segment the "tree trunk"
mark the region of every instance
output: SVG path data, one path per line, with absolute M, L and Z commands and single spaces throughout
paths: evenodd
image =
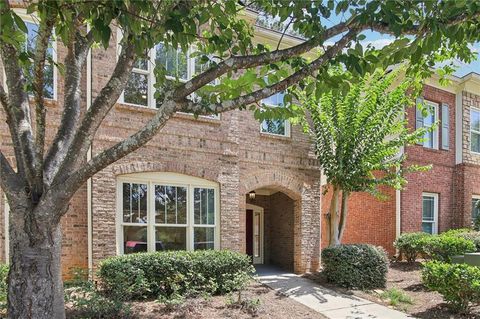
M 341 243 L 346 226 L 347 217 L 348 211 L 348 201 L 349 193 L 344 191 L 342 194 L 342 204 L 340 214 L 340 219 L 338 227 L 339 229 L 339 242 Z
M 340 189 L 334 186 L 331 201 L 330 208 L 329 231 L 329 247 L 334 247 L 340 245 L 338 227 L 338 219 L 339 199 Z
M 43 209 L 28 207 L 24 203 L 19 205 L 11 205 L 9 230 L 10 236 L 10 269 L 8 277 L 8 318 L 60 319 L 65 318 L 63 287 L 61 276 L 61 244 L 62 236 L 59 221 L 52 221 L 53 212 L 48 208 Z

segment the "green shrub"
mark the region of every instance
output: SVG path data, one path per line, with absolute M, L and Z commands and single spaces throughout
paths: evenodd
M 369 289 L 385 287 L 386 281 L 386 276 L 388 269 L 388 260 L 385 252 L 382 248 L 364 244 L 357 244 L 353 245 L 341 245 L 337 247 L 327 248 L 322 251 L 323 273 L 327 280 L 342 287 L 364 289 Z
M 473 231 L 469 230 L 471 231 L 460 233 L 458 233 L 457 236 L 473 242 L 475 246 L 475 250 L 478 252 L 480 252 L 480 231 Z
M 8 265 L 4 264 L 0 264 L 0 310 L 6 310 L 7 306 L 7 295 L 8 291 L 7 278 L 9 270 L 9 269 Z
M 431 259 L 440 261 L 445 262 L 451 262 L 451 257 L 457 255 L 463 255 L 464 253 L 473 252 L 476 250 L 475 245 L 473 242 L 457 235 L 453 235 L 451 234 L 444 234 L 437 236 L 431 236 L 426 240 L 424 249 L 426 253 Z
M 479 214 L 474 218 L 473 223 L 473 230 L 478 231 L 480 231 L 480 214 Z
M 447 303 L 454 311 L 461 312 L 467 312 L 471 306 L 480 304 L 480 268 L 463 264 L 449 264 L 436 261 L 431 261 L 424 264 L 422 272 L 422 280 L 425 286 L 432 290 L 439 292 L 443 297 Z
M 99 273 L 104 290 L 109 294 L 113 294 L 125 300 L 149 298 L 168 298 L 172 296 L 183 296 L 191 294 L 205 293 L 221 294 L 239 289 L 243 286 L 243 282 L 251 279 L 254 269 L 248 256 L 227 250 L 220 251 L 208 250 L 206 251 L 195 251 L 189 252 L 185 251 L 146 253 L 133 254 L 108 258 L 101 263 Z
M 395 248 L 399 250 L 401 256 L 405 256 L 406 260 L 411 263 L 416 261 L 416 259 L 419 255 L 423 255 L 425 253 L 424 248 L 425 243 L 427 238 L 432 235 L 422 232 L 418 232 L 416 233 L 405 233 L 399 236 L 399 237 L 394 243 Z

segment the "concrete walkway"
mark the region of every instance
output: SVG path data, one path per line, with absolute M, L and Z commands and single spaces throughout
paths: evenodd
M 351 295 L 345 295 L 323 287 L 310 280 L 291 273 L 286 272 L 272 266 L 260 265 L 256 266 L 258 278 L 260 282 L 270 287 L 278 292 L 295 300 L 331 319 L 361 319 L 366 318 L 371 319 L 375 318 L 382 319 L 399 319 L 414 318 L 406 314 L 358 297 Z

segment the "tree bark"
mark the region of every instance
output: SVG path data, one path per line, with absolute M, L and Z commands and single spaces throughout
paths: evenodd
M 25 202 L 20 204 L 10 206 L 10 221 L 9 225 L 10 231 L 10 269 L 8 277 L 8 318 L 42 319 L 65 318 L 65 312 L 63 288 L 61 277 L 61 242 L 62 238 L 59 220 L 52 221 L 52 208 L 26 207 Z
M 333 192 L 331 200 L 330 208 L 329 231 L 329 247 L 335 247 L 340 245 L 339 237 L 338 218 L 339 200 L 340 190 L 335 185 L 333 188 Z

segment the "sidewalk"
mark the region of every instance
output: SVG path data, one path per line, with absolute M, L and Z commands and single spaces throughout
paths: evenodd
M 358 297 L 339 293 L 321 286 L 310 280 L 291 273 L 286 272 L 272 266 L 261 265 L 256 267 L 258 278 L 260 282 L 283 294 L 331 319 L 361 319 L 366 318 L 371 319 L 375 318 L 382 319 L 399 319 L 414 318 L 406 314 Z

